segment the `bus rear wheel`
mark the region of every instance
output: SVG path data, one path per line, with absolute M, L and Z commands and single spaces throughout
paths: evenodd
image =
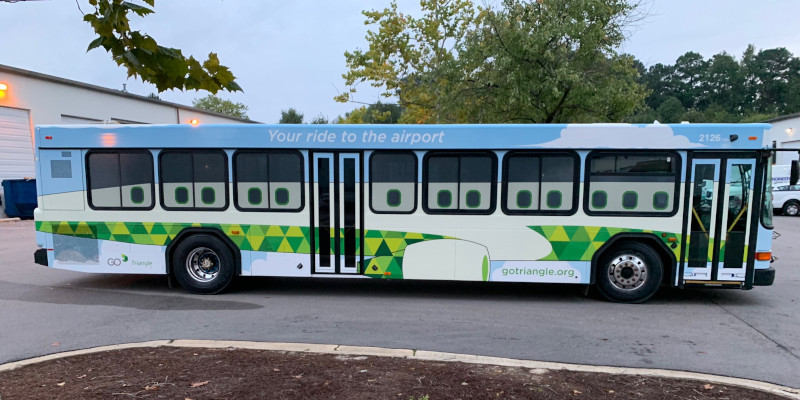
M 174 250 L 172 261 L 172 271 L 176 279 L 187 291 L 197 294 L 215 294 L 223 291 L 232 282 L 235 272 L 235 257 L 227 245 L 215 236 L 207 234 L 195 234 L 181 241 Z
M 614 302 L 627 303 L 640 303 L 649 299 L 658 291 L 663 275 L 663 267 L 660 257 L 651 247 L 637 242 L 627 242 L 615 247 L 601 257 L 597 265 L 597 272 L 596 281 L 598 291 L 607 299 Z

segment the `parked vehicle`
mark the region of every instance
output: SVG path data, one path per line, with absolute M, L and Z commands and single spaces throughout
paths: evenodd
M 800 212 L 800 184 L 794 185 L 784 185 L 773 188 L 773 207 L 784 215 L 791 216 L 797 216 Z

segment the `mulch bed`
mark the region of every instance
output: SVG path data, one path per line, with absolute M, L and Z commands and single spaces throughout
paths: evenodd
M 686 399 L 784 399 L 776 395 L 752 390 L 700 381 L 520 368 L 447 362 L 419 361 L 399 358 L 333 355 L 236 349 L 201 349 L 163 347 L 130 349 L 76 356 L 32 365 L 0 373 L 0 400 L 23 399 L 250 399 L 431 399 Z

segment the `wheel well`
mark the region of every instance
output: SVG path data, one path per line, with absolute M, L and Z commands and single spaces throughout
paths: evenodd
M 240 251 L 230 238 L 218 229 L 211 228 L 191 227 L 190 228 L 186 228 L 179 232 L 173 240 L 167 245 L 166 254 L 167 271 L 168 275 L 172 274 L 172 259 L 174 250 L 181 241 L 196 234 L 209 234 L 218 238 L 229 248 L 234 256 L 235 262 L 235 275 L 241 275 L 241 255 Z
M 673 286 L 672 280 L 674 276 L 677 261 L 674 255 L 661 240 L 652 234 L 640 233 L 621 233 L 614 236 L 596 251 L 593 257 L 591 267 L 591 282 L 595 283 L 598 261 L 603 257 L 606 252 L 611 251 L 618 246 L 628 243 L 637 243 L 646 245 L 654 250 L 661 260 L 664 269 L 662 280 L 662 285 L 666 285 Z

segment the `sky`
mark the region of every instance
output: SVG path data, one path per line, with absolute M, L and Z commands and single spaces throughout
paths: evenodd
M 209 52 L 216 52 L 222 64 L 230 68 L 244 92 L 218 92 L 219 97 L 247 104 L 249 118 L 264 123 L 277 123 L 281 112 L 291 107 L 304 114 L 307 122 L 321 115 L 331 120 L 365 104 L 382 100 L 379 90 L 362 83 L 353 99 L 356 103 L 339 104 L 332 99 L 347 88 L 341 75 L 346 72 L 344 52 L 366 47 L 367 27 L 361 11 L 365 9 L 383 9 L 390 0 L 285 1 L 263 0 L 157 0 L 154 14 L 144 18 L 132 17 L 133 28 L 150 34 L 162 45 L 181 49 L 183 53 L 204 61 Z M 644 18 L 627 28 L 628 38 L 619 51 L 633 55 L 648 66 L 657 63 L 673 64 L 676 58 L 688 51 L 698 52 L 707 58 L 724 50 L 738 58 L 750 43 L 761 49 L 784 47 L 800 56 L 800 28 L 795 24 L 800 11 L 800 0 L 643 0 L 640 10 Z M 10 3 L 0 0 L 0 64 L 115 89 L 122 89 L 125 83 L 129 92 L 144 95 L 157 92 L 154 86 L 126 76 L 103 49 L 85 50 L 93 38 L 91 27 L 82 20 L 82 13 L 92 10 L 86 0 L 47 0 Z M 207 92 L 168 91 L 158 95 L 163 100 L 188 105 L 195 99 L 207 96 Z M 401 12 L 419 13 L 419 1 L 397 0 Z

